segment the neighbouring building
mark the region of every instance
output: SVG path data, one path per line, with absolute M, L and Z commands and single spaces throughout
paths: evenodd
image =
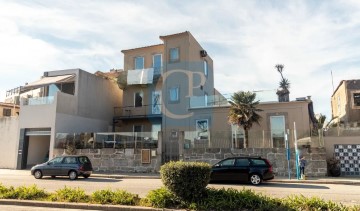
M 20 106 L 16 104 L 12 103 L 0 102 L 0 117 L 4 117 L 17 116 L 19 115 L 19 112 Z
M 332 114 L 332 118 L 334 118 L 333 122 L 348 127 L 357 127 L 360 122 L 360 80 L 342 80 L 334 92 L 331 97 Z

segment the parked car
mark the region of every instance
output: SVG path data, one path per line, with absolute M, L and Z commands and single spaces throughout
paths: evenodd
M 255 185 L 259 185 L 262 181 L 269 180 L 273 179 L 274 177 L 272 166 L 268 160 L 260 157 L 232 157 L 220 161 L 214 165 L 212 167 L 211 173 L 211 177 L 210 181 L 230 181 L 249 182 Z
M 87 179 L 91 174 L 93 170 L 92 165 L 90 159 L 86 156 L 65 155 L 65 156 L 56 157 L 49 161 L 42 164 L 35 165 L 31 169 L 31 173 L 36 179 L 40 179 L 44 176 L 50 176 L 53 178 L 57 176 L 69 176 L 70 180 L 74 180 L 78 178 L 78 176 L 82 176 Z

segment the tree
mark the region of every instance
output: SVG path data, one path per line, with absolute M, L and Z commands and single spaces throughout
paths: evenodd
M 319 129 L 323 129 L 326 118 L 326 116 L 320 113 L 321 114 L 317 115 L 318 127 Z
M 240 91 L 235 93 L 231 96 L 231 101 L 228 101 L 231 105 L 229 113 L 228 120 L 230 124 L 235 124 L 240 127 L 243 127 L 245 134 L 245 140 L 244 147 L 248 147 L 249 141 L 248 135 L 248 131 L 250 130 L 254 123 L 260 124 L 259 123 L 261 116 L 256 112 L 261 112 L 262 110 L 257 108 L 259 101 L 255 101 L 256 95 L 256 93 Z
M 289 95 L 290 81 L 287 79 L 283 77 L 283 71 L 284 65 L 280 64 L 277 64 L 275 67 L 280 74 L 281 75 L 281 79 L 279 83 L 279 88 L 276 94 L 279 96 L 279 102 L 288 102 L 289 100 Z

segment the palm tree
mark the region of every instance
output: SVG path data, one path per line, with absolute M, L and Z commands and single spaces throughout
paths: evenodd
M 231 101 L 228 101 L 231 105 L 229 113 L 228 120 L 230 124 L 235 124 L 240 127 L 243 127 L 245 134 L 245 140 L 244 147 L 248 147 L 248 132 L 253 125 L 253 123 L 255 123 L 259 124 L 259 119 L 260 121 L 261 117 L 257 112 L 259 112 L 263 110 L 257 108 L 259 101 L 255 101 L 256 95 L 256 93 L 240 91 L 235 93 L 231 96 Z

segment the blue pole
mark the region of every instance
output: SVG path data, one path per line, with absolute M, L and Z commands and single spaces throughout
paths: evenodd
M 297 135 L 296 128 L 296 124 L 294 121 L 294 135 L 295 145 L 294 143 L 295 147 L 295 156 L 296 172 L 296 178 L 299 179 L 300 179 L 299 164 L 299 156 L 297 144 Z

